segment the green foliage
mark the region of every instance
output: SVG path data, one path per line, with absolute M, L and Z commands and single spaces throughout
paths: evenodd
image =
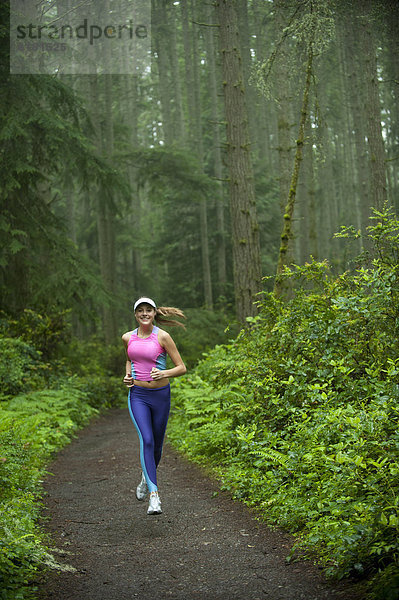
M 185 330 L 176 327 L 170 330 L 172 336 L 187 367 L 191 368 L 202 358 L 203 354 L 207 352 L 217 344 L 221 344 L 227 342 L 229 338 L 234 337 L 238 331 L 238 325 L 228 326 L 229 320 L 229 316 L 221 310 L 193 309 L 186 309 L 184 312 L 187 318 Z
M 92 261 L 81 253 L 69 237 L 65 219 L 57 218 L 54 208 L 58 196 L 69 194 L 72 181 L 85 191 L 98 185 L 106 202 L 112 203 L 115 195 L 126 196 L 128 187 L 124 174 L 113 169 L 99 156 L 91 139 L 92 128 L 82 102 L 72 88 L 66 85 L 57 77 L 38 75 L 13 76 L 8 71 L 9 44 L 7 38 L 9 19 L 8 3 L 1 3 L 0 8 L 0 19 L 3 24 L 0 40 L 0 71 L 2 82 L 0 90 L 0 149 L 3 161 L 0 176 L 0 277 L 2 288 L 0 308 L 17 315 L 26 305 L 40 309 L 54 307 L 73 308 L 76 313 L 94 319 L 95 310 L 112 301 L 102 284 L 96 261 Z
M 124 373 L 124 367 L 125 353 L 122 343 L 114 345 L 105 344 L 104 341 L 94 336 L 82 340 L 74 338 L 69 339 L 67 344 L 63 346 L 59 356 L 64 364 L 63 370 L 71 375 L 77 375 L 80 377 L 92 377 L 96 375 L 102 376 L 103 378 Z
M 125 352 L 122 345 L 107 345 L 100 339 L 93 337 L 86 340 L 71 339 L 62 349 L 57 365 L 58 371 L 52 384 L 56 386 L 65 381 L 72 380 L 75 387 L 88 395 L 88 401 L 91 406 L 103 409 L 121 405 L 125 400 L 125 393 L 126 389 L 122 382 L 124 371 Z
M 87 395 L 87 400 L 90 406 L 98 410 L 104 410 L 113 407 L 126 405 L 126 399 L 127 395 L 125 386 L 123 385 L 121 376 L 106 377 L 99 373 L 95 373 L 90 376 L 80 377 L 72 377 L 73 385 L 82 392 Z
M 41 365 L 40 360 L 40 354 L 31 346 L 19 339 L 11 338 L 0 338 L 0 352 L 2 359 L 0 366 L 0 400 L 10 395 L 15 395 L 23 391 L 26 386 L 30 388 L 43 384 L 43 380 L 40 374 Z
M 313 54 L 321 54 L 326 48 L 334 36 L 335 25 L 330 3 L 325 0 L 305 0 L 299 7 L 297 2 L 286 2 L 284 9 L 287 19 L 287 24 L 281 31 L 275 47 L 268 58 L 257 62 L 253 68 L 251 79 L 253 84 L 267 97 L 271 97 L 271 77 L 274 66 L 279 57 L 282 46 L 287 46 L 291 49 L 284 52 L 284 60 L 292 61 L 292 56 L 305 48 L 312 48 Z
M 371 577 L 379 573 L 370 593 L 373 598 L 396 597 L 399 568 L 399 299 L 399 265 L 394 259 L 399 249 L 399 223 L 388 210 L 375 214 L 376 222 L 369 229 L 369 236 L 376 244 L 375 259 L 367 266 L 359 266 L 352 275 L 346 273 L 335 279 L 330 277 L 327 264 L 314 262 L 285 272 L 302 283 L 289 305 L 278 302 L 272 294 L 265 294 L 260 301 L 260 315 L 251 320 L 251 327 L 241 332 L 233 343 L 215 348 L 186 379 L 175 385 L 175 408 L 171 422 L 170 437 L 175 445 L 193 459 L 212 465 L 235 496 L 258 508 L 265 520 L 298 533 L 298 538 L 292 554 L 301 553 L 318 559 L 329 575 L 340 577 L 354 575 Z
M 278 199 L 278 179 L 265 176 L 264 172 L 256 173 L 256 191 L 261 253 L 262 272 L 266 275 L 274 276 L 276 267 L 275 261 L 279 251 L 281 230 L 281 217 Z M 273 286 L 272 278 L 266 284 L 267 288 L 271 290 Z
M 66 341 L 68 326 L 65 311 L 54 311 L 49 314 L 41 314 L 26 308 L 20 315 L 18 319 L 7 315 L 3 311 L 0 315 L 0 347 L 3 358 L 0 368 L 0 400 L 21 393 L 41 389 L 50 383 L 55 367 L 55 356 L 61 343 Z
M 38 518 L 38 506 L 33 495 L 27 492 L 23 496 L 15 497 L 0 503 L 0 535 L 2 541 L 0 547 L 0 599 L 5 600 L 27 600 L 35 597 L 36 589 L 30 582 L 47 557 L 47 553 L 34 520 Z
M 64 341 L 70 327 L 68 320 L 69 310 L 61 310 L 55 311 L 54 306 L 52 311 L 43 314 L 26 307 L 19 315 L 18 318 L 7 316 L 4 312 L 0 321 L 0 332 L 7 336 L 18 338 L 35 348 L 40 354 L 43 360 L 48 360 L 55 357 L 59 346 Z
M 25 392 L 40 390 L 47 386 L 55 390 L 65 385 L 72 379 L 74 387 L 87 394 L 89 403 L 96 408 L 104 408 L 120 404 L 123 388 L 120 375 L 124 356 L 122 345 L 118 346 L 105 345 L 102 340 L 92 337 L 86 340 L 79 340 L 70 336 L 70 326 L 67 320 L 68 311 L 54 311 L 50 313 L 38 313 L 30 309 L 25 309 L 18 319 L 2 314 L 0 320 L 0 350 L 4 359 L 0 366 L 0 400 Z
M 77 430 L 88 422 L 97 412 L 89 403 L 89 396 L 75 387 L 72 380 L 63 384 L 59 390 L 46 390 L 18 396 L 0 405 L 0 536 L 2 541 L 0 545 L 0 563 L 1 599 L 30 599 L 32 590 L 29 584 L 37 571 L 42 568 L 48 557 L 42 533 L 37 524 L 40 508 L 37 502 L 40 495 L 40 485 L 45 472 L 45 466 L 53 452 L 66 444 Z
M 65 312 L 42 314 L 26 309 L 17 320 L 3 314 L 0 323 L 0 350 L 3 359 L 0 368 L 0 488 L 0 598 L 6 600 L 34 598 L 34 589 L 31 583 L 37 572 L 50 563 L 57 568 L 57 563 L 46 548 L 44 536 L 37 523 L 40 510 L 41 483 L 46 473 L 46 465 L 54 452 L 67 444 L 76 431 L 87 423 L 101 409 L 120 404 L 125 390 L 119 377 L 111 376 L 115 353 L 95 338 L 85 342 L 70 340 Z
M 151 194 L 157 202 L 171 201 L 171 195 L 180 202 L 186 202 L 189 194 L 191 201 L 198 200 L 205 195 L 215 192 L 216 184 L 208 175 L 204 174 L 195 155 L 175 149 L 166 150 L 160 146 L 152 149 L 141 148 L 128 154 L 125 153 L 117 157 L 128 162 L 132 161 L 138 169 L 138 181 L 140 186 L 149 185 Z M 159 190 L 163 186 L 169 193 L 160 197 Z
M 140 148 L 135 151 L 118 155 L 118 160 L 135 164 L 138 186 L 145 189 L 152 210 L 143 212 L 140 219 L 140 236 L 125 232 L 120 239 L 140 250 L 145 266 L 140 277 L 141 289 L 158 298 L 167 298 L 168 305 L 181 306 L 183 301 L 183 306 L 201 306 L 204 296 L 202 274 L 200 212 L 201 202 L 206 202 L 209 227 L 208 243 L 213 289 L 218 288 L 217 273 L 217 239 L 220 234 L 211 227 L 211 223 L 217 222 L 215 202 L 221 201 L 218 185 L 208 174 L 204 173 L 196 154 L 174 148 L 154 148 L 150 149 Z M 232 288 L 228 286 L 224 292 L 232 299 Z M 227 247 L 230 240 L 226 237 Z M 230 255 L 227 249 L 226 256 Z

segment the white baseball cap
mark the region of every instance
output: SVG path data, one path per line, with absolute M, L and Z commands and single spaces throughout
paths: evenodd
M 135 302 L 134 307 L 134 312 L 138 306 L 143 303 L 148 304 L 154 308 L 156 309 L 157 308 L 155 303 L 152 299 L 145 297 L 141 297 Z

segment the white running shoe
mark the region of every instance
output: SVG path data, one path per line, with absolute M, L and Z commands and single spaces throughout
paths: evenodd
M 144 475 L 142 472 L 142 476 L 141 480 L 136 489 L 136 498 L 141 501 L 145 499 L 148 490 L 146 480 Z
M 151 492 L 150 496 L 149 505 L 147 512 L 147 514 L 151 515 L 156 514 L 161 514 L 162 512 L 160 499 L 158 493 L 159 492 Z

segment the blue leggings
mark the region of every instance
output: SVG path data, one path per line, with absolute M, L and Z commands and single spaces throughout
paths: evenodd
M 157 490 L 157 485 L 156 470 L 161 458 L 163 442 L 167 425 L 170 408 L 170 385 L 152 389 L 137 386 L 134 386 L 129 390 L 128 405 L 131 417 L 139 435 L 140 445 L 140 457 L 142 469 L 150 492 Z

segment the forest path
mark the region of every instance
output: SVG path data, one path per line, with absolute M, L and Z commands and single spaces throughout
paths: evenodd
M 45 526 L 59 552 L 55 555 L 60 562 L 75 567 L 75 572 L 53 572 L 39 585 L 40 598 L 55 600 L 129 600 L 135 599 L 208 600 L 353 600 L 359 597 L 352 586 L 327 584 L 318 568 L 304 562 L 287 564 L 285 560 L 292 543 L 290 536 L 271 530 L 257 521 L 245 506 L 232 500 L 226 493 L 218 493 L 217 484 L 204 475 L 200 469 L 180 457 L 166 443 L 158 477 L 164 514 L 157 516 L 146 515 L 148 501 L 138 502 L 133 494 L 140 476 L 138 438 L 126 409 L 114 409 L 96 419 L 59 453 L 56 459 L 49 467 L 50 474 L 45 483 L 44 515 L 47 519 Z

